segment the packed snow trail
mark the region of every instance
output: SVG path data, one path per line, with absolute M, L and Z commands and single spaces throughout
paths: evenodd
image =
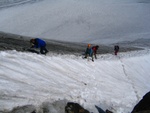
M 137 98 L 137 103 L 140 99 L 139 95 L 138 97 L 138 92 L 134 86 L 135 86 L 132 80 L 132 78 L 131 80 L 127 73 L 125 67 L 125 65 L 124 65 L 122 60 L 119 58 L 121 63 L 122 63 L 122 66 L 124 74 L 128 79 L 129 82 L 131 82 L 133 88 L 133 92 L 134 91 Z
M 38 55 L 33 53 L 29 53 L 13 51 L 0 51 L 0 111 L 14 108 L 13 107 L 25 105 L 32 104 L 37 106 L 46 101 L 51 102 L 56 100 L 67 99 L 67 100 L 77 102 L 87 109 L 92 112 L 97 113 L 97 108 L 96 110 L 95 105 L 102 107 L 104 110 L 107 109 L 113 110 L 116 113 L 125 113 L 130 112 L 138 100 L 143 97 L 143 95 L 149 91 L 150 87 L 149 81 L 150 77 L 149 70 L 150 63 L 149 59 L 150 55 L 149 49 L 144 51 L 139 51 L 123 53 L 119 53 L 118 56 L 121 58 L 119 59 L 115 56 L 110 54 L 98 55 L 98 59 L 95 60 L 95 62 L 84 60 L 83 61 L 82 57 L 71 55 L 56 55 L 49 53 L 47 56 L 43 55 Z

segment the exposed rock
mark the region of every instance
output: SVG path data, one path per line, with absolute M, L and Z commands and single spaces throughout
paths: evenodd
M 69 102 L 68 102 L 66 107 L 65 108 L 65 113 L 91 113 L 89 111 L 85 109 L 77 103 Z
M 142 101 L 141 99 L 137 105 L 136 105 L 131 113 L 150 113 L 150 92 L 148 92 L 148 93 L 144 95 Z
M 107 109 L 105 110 L 107 111 L 105 111 L 99 107 L 95 105 L 95 106 L 97 109 L 99 113 L 113 113 L 113 112 Z
M 65 107 L 68 101 L 66 100 L 58 100 L 52 103 L 48 102 L 45 102 L 39 107 L 37 111 L 39 111 L 36 113 L 65 113 Z
M 18 107 L 14 108 L 11 112 L 8 113 L 35 113 L 35 108 L 36 110 L 35 106 L 31 105 L 25 105 L 27 106 Z
M 0 51 L 11 50 L 15 50 L 25 52 L 30 52 L 37 53 L 37 51 L 35 50 L 31 50 L 30 47 L 31 46 L 29 41 L 31 38 L 35 38 L 37 37 L 32 37 L 22 36 L 14 34 L 12 34 L 8 33 L 0 32 Z M 84 53 L 87 46 L 87 44 L 85 43 L 74 43 L 61 41 L 57 41 L 48 39 L 43 39 L 46 41 L 47 45 L 46 47 L 49 51 L 49 52 L 61 54 L 69 54 L 82 55 Z M 98 45 L 100 46 L 97 52 L 97 54 L 113 53 L 112 52 L 114 51 L 112 46 L 111 45 L 105 46 L 107 45 Z M 139 48 L 132 47 L 128 46 L 124 47 L 122 46 L 120 50 L 120 52 L 124 52 L 128 51 L 139 50 Z

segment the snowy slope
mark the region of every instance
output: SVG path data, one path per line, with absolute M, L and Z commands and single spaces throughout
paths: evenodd
M 4 8 L 0 10 L 0 26 L 1 24 L 0 31 L 2 31 L 17 34 L 28 36 L 59 40 L 75 42 L 105 43 L 104 44 L 114 43 L 120 41 L 131 41 L 136 39 L 145 38 L 150 38 L 150 21 L 149 23 L 150 17 L 150 7 L 149 0 L 124 0 L 126 1 L 118 0 L 62 0 L 22 0 L 22 2 L 27 1 L 34 1 L 34 3 L 30 2 L 26 4 L 20 5 L 15 5 L 14 7 L 10 7 Z M 16 0 L 9 0 L 9 4 L 13 4 Z
M 32 104 L 37 106 L 46 101 L 52 102 L 56 100 L 62 99 L 66 99 L 72 101 L 77 102 L 92 112 L 97 113 L 97 111 L 93 105 L 97 105 L 105 109 L 109 108 L 116 113 L 126 113 L 130 112 L 134 106 L 143 96 L 146 93 L 150 90 L 150 86 L 149 82 L 150 76 L 149 71 L 150 63 L 149 59 L 150 57 L 150 53 L 149 49 L 144 51 L 137 51 L 133 52 L 121 53 L 117 57 L 113 55 L 109 54 L 103 55 L 99 55 L 97 60 L 94 62 L 84 60 L 80 57 L 75 56 L 71 55 L 58 55 L 50 54 L 46 56 L 39 55 L 30 53 L 25 53 L 14 51 L 1 51 L 0 54 L 0 110 L 12 109 L 13 107 L 18 106 Z
M 29 53 L 25 53 L 14 51 L 0 51 L 0 111 L 5 110 L 11 110 L 13 107 L 31 104 L 38 106 L 43 102 L 47 101 L 52 102 L 61 99 L 65 99 L 79 103 L 91 112 L 98 113 L 94 106 L 97 105 L 105 109 L 109 108 L 116 113 L 129 113 L 137 102 L 150 90 L 150 86 L 149 82 L 150 76 L 149 71 L 150 63 L 149 59 L 150 55 L 149 49 L 144 51 L 139 51 L 123 53 L 120 53 L 118 57 L 111 54 L 99 55 L 97 60 L 94 62 L 83 60 L 80 56 L 66 55 L 58 55 L 50 54 L 47 56 L 43 56 Z M 150 7 L 149 0 L 128 0 L 124 1 L 120 0 L 48 0 L 0 0 L 0 31 L 12 33 L 21 35 L 66 41 L 77 42 L 83 42 L 103 44 L 107 44 L 122 41 L 132 41 L 138 39 L 150 37 L 150 22 L 149 24 L 150 16 Z

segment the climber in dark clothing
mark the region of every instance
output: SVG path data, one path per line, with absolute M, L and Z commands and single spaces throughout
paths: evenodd
M 119 46 L 117 45 L 115 45 L 114 48 L 115 55 L 117 55 L 118 51 L 119 51 Z
M 97 59 L 97 55 L 96 57 L 97 51 L 99 47 L 97 44 L 96 46 L 94 46 L 92 47 L 93 51 L 93 55 L 95 56 L 95 59 Z

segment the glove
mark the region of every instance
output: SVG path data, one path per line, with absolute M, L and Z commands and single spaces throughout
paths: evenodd
M 32 43 L 30 48 L 34 48 L 34 43 L 33 45 Z

